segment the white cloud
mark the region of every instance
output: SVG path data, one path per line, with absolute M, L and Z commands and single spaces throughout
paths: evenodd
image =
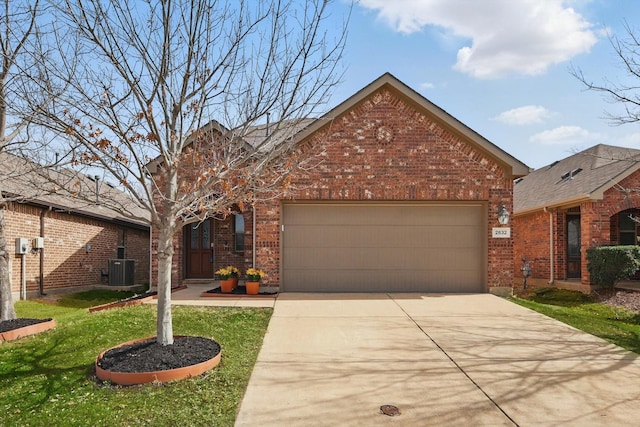
M 640 148 L 640 132 L 637 132 L 626 135 L 617 141 L 616 141 L 614 145 L 619 145 L 631 148 L 636 148 L 636 149 Z
M 547 118 L 551 116 L 551 112 L 544 107 L 537 105 L 527 105 L 502 112 L 493 119 L 509 125 L 525 125 L 538 123 L 542 123 Z
M 365 8 L 377 11 L 379 18 L 385 21 L 398 32 L 407 33 L 417 32 L 428 26 L 434 26 L 447 33 L 470 41 L 470 45 L 464 46 L 458 50 L 455 69 L 478 78 L 497 78 L 512 74 L 535 75 L 544 73 L 550 65 L 566 61 L 579 54 L 588 52 L 597 40 L 597 29 L 572 8 L 567 6 L 567 0 L 483 0 L 480 7 L 477 3 L 472 5 L 466 0 L 360 0 L 358 4 Z
M 432 83 L 428 82 L 425 82 L 420 84 L 420 88 L 425 89 L 431 89 L 435 87 L 436 86 Z
M 538 133 L 530 137 L 530 142 L 539 143 L 550 145 L 582 144 L 583 143 L 603 139 L 602 135 L 596 133 L 592 133 L 578 126 L 561 126 L 556 128 Z

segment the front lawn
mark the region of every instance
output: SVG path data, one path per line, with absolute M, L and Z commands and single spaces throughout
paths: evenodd
M 640 314 L 636 311 L 620 307 L 615 307 L 602 303 L 597 302 L 593 297 L 577 292 L 551 288 L 537 289 L 525 297 L 513 297 L 511 301 L 556 319 L 588 333 L 602 338 L 621 347 L 640 354 Z
M 18 317 L 55 318 L 57 325 L 56 329 L 28 338 L 0 344 L 0 426 L 98 426 L 232 426 L 271 316 L 272 309 L 195 307 L 173 307 L 174 334 L 203 336 L 215 339 L 222 346 L 222 359 L 218 366 L 200 377 L 166 384 L 120 387 L 96 382 L 94 368 L 95 359 L 100 352 L 122 342 L 155 335 L 155 306 L 145 305 L 88 313 L 85 307 L 119 299 L 93 295 L 71 295 L 55 304 L 25 301 L 15 303 Z

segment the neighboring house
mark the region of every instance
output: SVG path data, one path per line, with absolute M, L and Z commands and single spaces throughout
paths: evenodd
M 494 235 L 494 228 L 507 229 L 498 223 L 497 215 L 501 207 L 512 211 L 513 180 L 528 173 L 530 169 L 389 74 L 385 74 L 298 133 L 295 138 L 299 144 L 323 144 L 326 152 L 321 163 L 315 168 L 291 177 L 297 192 L 286 198 L 256 205 L 255 211 L 248 210 L 220 221 L 213 219 L 187 227 L 176 238 L 175 245 L 173 287 L 193 279 L 212 279 L 217 268 L 231 263 L 243 270 L 254 264 L 268 273 L 267 284 L 280 287 L 280 291 L 363 292 L 481 292 L 510 288 L 513 283 L 513 243 L 507 232 Z
M 124 194 L 103 182 L 84 176 L 69 182 L 69 187 L 73 187 L 80 178 L 85 181 L 77 188 L 93 194 L 94 203 L 86 203 L 62 190 L 57 195 L 45 194 L 41 189 L 46 185 L 32 168 L 33 164 L 2 152 L 0 160 L 3 169 L 2 194 L 14 200 L 4 206 L 7 248 L 11 256 L 10 263 L 13 295 L 16 300 L 21 296 L 25 282 L 28 298 L 36 297 L 40 294 L 72 289 L 86 289 L 99 285 L 118 284 L 148 284 L 150 267 L 150 239 L 149 228 L 144 222 L 127 219 L 117 212 L 102 205 L 101 198 L 106 194 L 119 194 L 124 200 Z M 26 253 L 22 256 L 16 246 L 18 238 L 23 238 L 26 245 Z M 111 278 L 109 275 L 110 260 L 127 259 L 126 263 L 112 262 Z M 129 270 L 125 272 L 120 269 L 126 266 Z M 99 195 L 95 199 L 96 189 Z
M 587 267 L 586 250 L 592 246 L 637 244 L 640 230 L 631 216 L 640 217 L 640 150 L 600 144 L 532 172 L 514 183 L 514 255 L 516 272 L 523 266 L 522 258 L 529 262 L 533 272 L 527 282 L 533 285 L 552 285 L 589 292 L 592 288 Z

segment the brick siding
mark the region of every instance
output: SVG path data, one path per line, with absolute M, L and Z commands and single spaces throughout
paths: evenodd
M 253 220 L 251 211 L 244 211 L 243 214 L 245 225 L 244 250 L 239 252 L 235 251 L 234 244 L 234 237 L 233 215 L 220 219 L 213 219 L 212 237 L 214 246 L 213 251 L 212 275 L 211 279 L 215 278 L 213 273 L 219 269 L 231 265 L 237 267 L 242 273 L 252 266 L 253 254 Z M 185 253 L 188 243 L 185 239 L 185 231 L 183 227 L 173 238 L 174 254 L 172 262 L 172 287 L 179 287 L 187 277 Z M 152 263 L 153 285 L 157 286 L 157 242 L 158 234 L 154 229 L 153 236 Z
M 511 239 L 496 239 L 491 237 L 492 227 L 497 226 L 497 210 L 501 203 L 512 213 L 512 182 L 500 165 L 452 132 L 427 116 L 393 89 L 383 88 L 365 99 L 351 110 L 309 137 L 304 143 L 325 149 L 322 163 L 316 168 L 293 177 L 292 182 L 297 189 L 291 198 L 296 200 L 387 201 L 487 201 L 488 286 L 510 286 L 513 280 L 513 251 Z M 279 285 L 280 251 L 280 200 L 257 206 L 257 265 L 267 271 L 270 284 Z
M 559 209 L 552 209 L 554 232 L 553 242 L 554 248 L 554 280 L 567 280 L 567 263 L 566 224 L 567 216 L 578 213 L 580 217 L 581 237 L 581 284 L 585 290 L 591 285 L 586 258 L 586 248 L 618 244 L 617 219 L 619 213 L 628 209 L 640 208 L 640 194 L 635 189 L 640 188 L 640 170 L 626 178 L 618 184 L 605 191 L 602 200 L 586 201 L 569 208 Z M 521 277 L 520 270 L 522 263 L 519 259 L 524 256 L 533 262 L 532 279 L 540 284 L 546 284 L 550 278 L 550 258 L 549 214 L 541 211 L 519 216 L 514 217 L 514 272 Z M 624 189 L 632 191 L 622 191 Z
M 41 215 L 44 216 L 44 249 L 42 254 L 44 258 L 43 283 L 45 292 L 61 288 L 90 286 L 109 283 L 107 279 L 101 277 L 101 269 L 108 269 L 108 260 L 117 257 L 117 241 L 118 231 L 122 226 L 108 222 L 78 215 L 54 211 L 27 204 L 12 203 L 6 208 L 5 213 L 8 250 L 11 256 L 10 263 L 13 294 L 19 293 L 22 281 L 21 255 L 15 255 L 15 239 L 21 237 L 29 239 L 30 250 L 26 255 L 26 275 L 27 293 L 32 294 L 38 292 L 40 277 L 40 253 L 31 249 L 32 239 L 41 235 Z M 149 282 L 149 235 L 147 231 L 126 227 L 126 258 L 135 259 L 135 283 L 142 284 Z M 86 251 L 89 244 L 90 250 Z

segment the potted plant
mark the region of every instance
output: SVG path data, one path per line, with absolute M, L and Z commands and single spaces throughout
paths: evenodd
M 259 291 L 260 282 L 265 275 L 264 271 L 257 269 L 253 268 L 249 268 L 246 272 L 246 293 L 250 295 L 258 295 Z
M 233 290 L 233 280 L 231 279 L 232 275 L 232 271 L 229 267 L 225 267 L 216 271 L 215 273 L 221 281 L 221 292 L 226 293 L 231 293 Z
M 233 288 L 237 288 L 238 284 L 239 276 L 239 269 L 235 267 L 230 265 L 226 267 L 228 268 L 231 273 L 230 279 L 232 280 Z

